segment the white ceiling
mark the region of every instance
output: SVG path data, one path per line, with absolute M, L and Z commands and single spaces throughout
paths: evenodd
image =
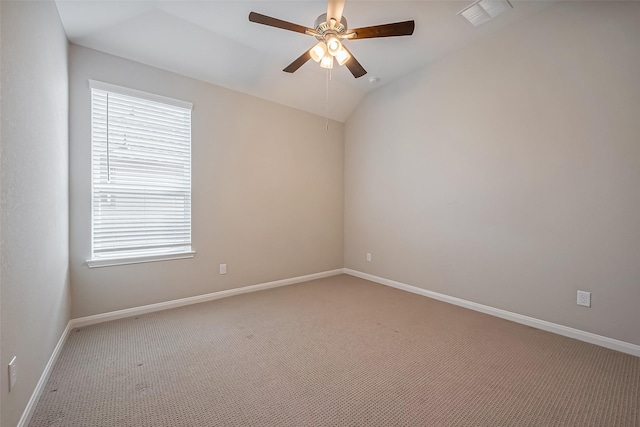
M 253 11 L 312 28 L 317 16 L 326 12 L 326 2 L 309 0 L 273 1 L 269 0 L 251 1 L 192 1 L 188 0 L 170 1 L 56 0 L 58 10 L 68 38 L 73 43 L 146 64 L 324 116 L 326 112 L 327 71 L 311 60 L 292 75 L 280 71 L 315 43 L 315 39 L 309 36 L 248 22 L 248 13 Z M 456 13 L 473 1 L 407 1 L 347 0 L 344 11 L 350 29 L 413 19 L 417 25 L 413 36 L 347 41 L 349 49 L 369 73 L 356 80 L 345 67 L 334 68 L 330 84 L 328 117 L 344 122 L 366 93 L 382 85 L 427 65 L 480 38 L 521 20 L 548 6 L 550 1 L 512 1 L 513 9 L 476 29 Z M 380 83 L 369 83 L 369 77 L 380 77 Z

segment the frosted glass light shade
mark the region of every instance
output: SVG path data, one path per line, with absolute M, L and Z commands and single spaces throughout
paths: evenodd
M 322 68 L 331 69 L 333 68 L 333 56 L 327 55 L 323 57 L 320 62 L 320 65 Z
M 344 47 L 341 47 L 341 48 L 335 56 L 336 59 L 339 65 L 344 65 L 351 57 L 351 56 Z
M 328 37 L 326 40 L 327 49 L 330 55 L 335 56 L 342 49 L 342 45 L 340 41 L 337 37 L 333 36 Z
M 327 54 L 327 50 L 326 45 L 322 42 L 318 42 L 310 51 L 310 55 L 312 59 L 316 62 L 320 62 L 323 57 Z

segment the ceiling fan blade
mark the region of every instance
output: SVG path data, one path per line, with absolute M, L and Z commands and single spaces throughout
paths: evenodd
M 415 27 L 415 22 L 413 20 L 401 22 L 365 27 L 349 30 L 348 34 L 356 34 L 349 38 L 353 40 L 371 38 L 402 36 L 412 35 Z
M 350 58 L 345 64 L 354 77 L 357 78 L 361 77 L 367 73 L 367 72 L 343 43 L 343 48 L 350 54 Z
M 250 12 L 249 17 L 249 21 L 252 22 L 295 32 L 306 34 L 309 28 L 296 24 L 271 17 L 254 12 Z
M 291 73 L 295 72 L 311 58 L 310 53 L 311 48 L 308 50 L 295 60 L 289 65 L 285 68 L 283 70 L 284 72 Z
M 345 3 L 345 0 L 328 0 L 327 13 L 327 24 L 333 17 L 339 25 L 341 21 L 342 16 Z

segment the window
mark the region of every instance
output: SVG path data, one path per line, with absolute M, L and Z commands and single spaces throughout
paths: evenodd
M 192 104 L 90 80 L 92 99 L 92 236 L 91 259 L 86 263 L 92 267 L 192 257 L 194 253 L 191 247 L 191 114 Z

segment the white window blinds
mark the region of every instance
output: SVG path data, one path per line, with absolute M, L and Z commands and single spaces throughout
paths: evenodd
M 91 81 L 92 97 L 92 260 L 138 257 L 189 252 L 191 248 L 191 104 Z

